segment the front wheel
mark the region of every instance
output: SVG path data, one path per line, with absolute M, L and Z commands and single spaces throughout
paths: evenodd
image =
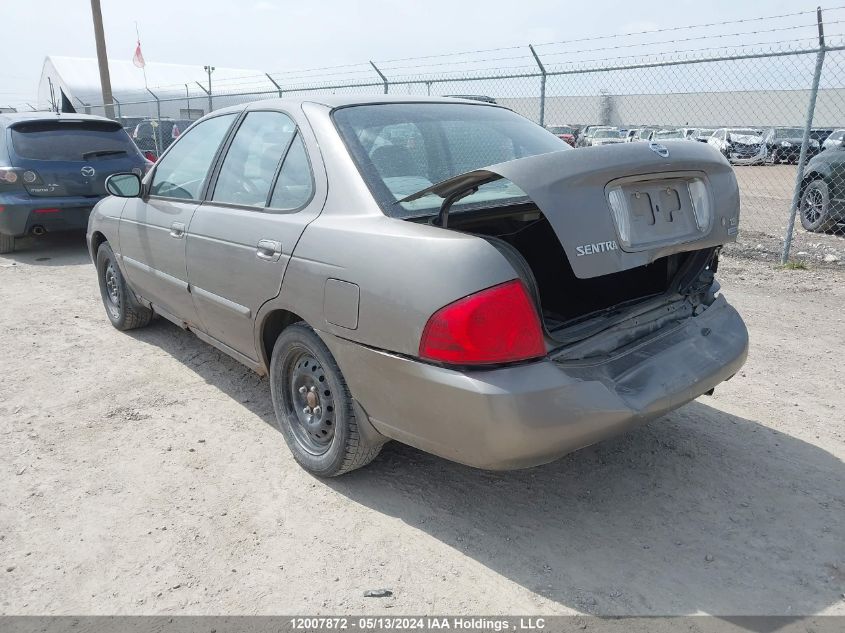
M 813 232 L 823 232 L 833 227 L 834 223 L 831 218 L 829 186 L 823 179 L 818 179 L 811 182 L 805 187 L 800 199 L 799 208 L 803 229 Z
M 334 477 L 366 465 L 379 454 L 382 444 L 369 443 L 359 431 L 350 393 L 338 366 L 327 347 L 311 328 L 302 323 L 289 326 L 283 331 L 275 343 L 272 355 L 270 373 L 271 393 L 278 426 L 297 462 L 311 473 L 323 477 Z
M 150 321 L 153 314 L 151 310 L 138 302 L 133 293 L 128 287 L 116 262 L 115 256 L 109 244 L 105 242 L 98 248 L 96 264 L 101 296 L 108 318 L 114 327 L 120 330 L 129 330 L 147 325 Z
M 14 251 L 15 237 L 10 235 L 0 233 L 0 254 L 6 254 Z

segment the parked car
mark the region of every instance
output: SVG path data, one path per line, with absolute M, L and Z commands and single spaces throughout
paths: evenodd
M 268 377 L 278 425 L 296 460 L 315 475 L 335 476 L 369 463 L 389 438 L 474 467 L 508 470 L 542 463 L 673 410 L 732 376 L 745 361 L 748 340 L 743 320 L 718 291 L 714 278 L 720 246 L 736 238 L 740 200 L 734 171 L 714 150 L 693 143 L 676 143 L 668 156 L 643 144 L 575 150 L 539 126 L 503 107 L 441 98 L 334 96 L 256 102 L 215 111 L 181 135 L 142 182 L 134 173 L 110 177 L 108 187 L 113 196 L 98 204 L 89 223 L 88 242 L 108 320 L 122 331 L 142 326 L 158 313 Z
M 833 229 L 840 223 L 845 222 L 845 148 L 840 144 L 830 147 L 813 158 L 805 165 L 798 210 L 803 228 L 812 232 L 825 232 Z
M 706 141 L 721 152 L 733 165 L 751 165 L 764 163 L 767 156 L 765 144 L 760 130 L 743 128 L 723 128 L 716 130 Z
M 651 140 L 656 130 L 652 128 L 638 128 L 640 129 L 633 130 L 633 134 L 629 134 L 625 139 L 626 142 L 646 142 Z
M 144 119 L 137 124 L 132 133 L 132 138 L 147 160 L 154 162 L 162 152 L 168 148 L 176 138 L 194 122 L 186 119 Z
M 606 127 L 593 130 L 587 139 L 587 146 L 597 146 L 620 143 L 624 142 L 624 139 L 620 132 L 617 128 Z
M 794 164 L 798 162 L 803 141 L 804 129 L 792 127 L 775 127 L 769 129 L 763 134 L 767 155 L 767 163 L 776 164 L 783 162 Z M 820 151 L 818 140 L 810 138 L 807 147 L 807 158 L 811 158 Z
M 835 131 L 832 129 L 812 128 L 810 134 L 810 138 L 814 139 L 818 141 L 820 145 L 824 143 L 824 141 Z
M 689 139 L 693 140 L 706 143 L 716 130 L 708 128 L 695 128 Z
M 600 125 L 588 125 L 582 129 L 576 140 L 576 147 L 585 147 L 590 146 L 590 140 L 595 132 L 601 129 L 610 129 L 610 126 Z
M 821 149 L 822 150 L 830 149 L 832 147 L 837 147 L 841 146 L 845 137 L 845 129 L 836 129 L 822 142 Z
M 86 228 L 90 210 L 99 199 L 106 195 L 104 183 L 107 176 L 113 173 L 131 171 L 143 176 L 148 164 L 119 123 L 101 117 L 79 114 L 34 113 L 0 114 L 0 253 L 13 252 L 16 238 L 29 234 L 40 235 L 46 232 Z
M 679 129 L 677 130 L 665 129 L 655 132 L 649 140 L 659 141 L 670 140 L 685 140 L 686 136 L 684 131 Z
M 561 125 L 546 126 L 549 131 L 557 136 L 571 146 L 575 147 L 575 131 L 571 126 Z

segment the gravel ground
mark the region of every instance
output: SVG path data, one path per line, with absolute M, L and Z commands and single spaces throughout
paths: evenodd
M 707 396 L 638 430 L 539 468 L 503 474 L 474 470 L 392 443 L 370 467 L 333 481 L 316 480 L 297 467 L 275 429 L 267 382 L 164 319 L 128 335 L 108 325 L 80 234 L 23 241 L 17 254 L 0 257 L 0 505 L 0 613 L 9 614 L 525 613 L 662 614 L 845 614 L 845 397 L 842 389 L 845 267 L 819 265 L 805 270 L 779 270 L 744 233 L 741 246 L 727 249 L 720 272 L 724 291 L 745 317 L 753 339 L 748 363 L 736 377 Z M 390 598 L 366 598 L 365 590 L 391 589 Z

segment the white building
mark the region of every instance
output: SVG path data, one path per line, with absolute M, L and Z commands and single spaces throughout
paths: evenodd
M 202 66 L 196 66 L 148 62 L 143 70 L 135 66 L 131 60 L 108 60 L 116 116 L 155 117 L 159 106 L 163 117 L 196 119 L 209 111 L 209 101 L 205 91 L 208 87 L 208 75 Z M 91 58 L 49 56 L 45 58 L 38 91 L 38 108 L 45 110 L 51 109 L 66 112 L 84 112 L 103 115 L 102 96 L 97 59 Z M 261 70 L 216 67 L 211 76 L 213 94 L 233 90 L 247 83 L 250 90 L 275 90 L 274 86 Z M 221 103 L 212 107 L 220 107 L 225 104 Z

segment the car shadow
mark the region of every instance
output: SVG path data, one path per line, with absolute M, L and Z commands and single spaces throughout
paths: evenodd
M 554 603 L 594 615 L 648 614 L 797 615 L 816 614 L 840 602 L 845 588 L 845 463 L 816 445 L 706 404 L 705 397 L 639 429 L 576 452 L 552 464 L 520 471 L 492 472 L 461 466 L 392 441 L 370 466 L 338 478 L 321 482 L 359 505 L 398 519 Z M 206 380 L 241 402 L 266 423 L 275 426 L 267 381 L 168 322 L 158 321 L 132 335 L 163 348 Z
M 16 239 L 14 252 L 0 255 L 0 259 L 5 259 L 18 263 L 39 266 L 59 266 L 76 265 L 90 263 L 90 259 L 86 245 L 85 230 L 49 233 L 39 237 L 29 236 Z

